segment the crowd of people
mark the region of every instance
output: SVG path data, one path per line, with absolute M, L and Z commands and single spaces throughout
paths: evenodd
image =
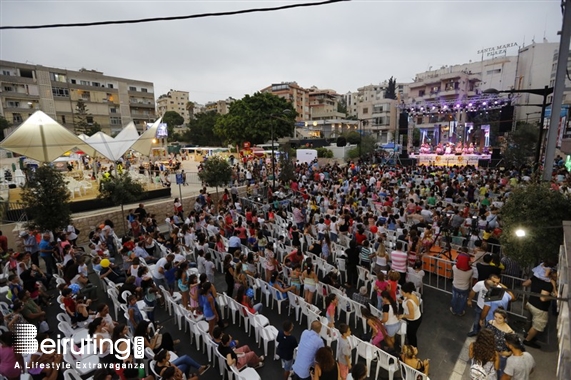
M 277 299 L 285 300 L 289 291 L 303 298 L 306 303 L 319 305 L 318 299 L 325 296 L 325 306 L 320 313 L 328 327 L 338 330 L 337 358 L 320 337 L 322 321 L 314 321 L 297 342 L 291 321 L 284 321 L 277 338 L 285 379 L 291 376 L 301 379 L 364 379 L 367 369 L 351 360 L 351 328 L 337 319 L 340 298 L 333 292 L 315 295 L 320 284 L 340 290 L 362 305 L 361 313 L 369 328 L 358 335 L 424 374 L 430 374 L 430 360 L 419 358 L 418 331 L 422 324 L 423 256 L 431 254 L 432 246 L 463 241 L 453 268 L 453 291 L 450 312 L 462 317 L 475 300 L 474 326 L 468 335 L 477 337 L 470 349 L 473 374 L 481 370 L 491 379 L 527 379 L 535 364 L 523 346 L 538 347 L 533 339 L 545 328 L 548 302 L 541 297 L 531 297 L 528 306 L 534 324 L 522 342 L 507 323 L 506 309 L 515 296 L 501 284 L 501 274 L 523 275 L 517 264 L 501 254 L 498 237 L 502 230 L 499 210 L 514 188 L 529 181 L 528 173 L 515 170 L 427 167 L 389 167 L 360 161 L 341 165 L 296 164 L 291 183 L 278 182 L 276 193 L 288 194 L 287 203 L 275 196 L 262 177 L 265 163 L 250 162 L 236 172 L 246 174 L 248 202 L 240 198 L 236 185 L 226 189 L 216 204 L 203 188 L 190 211 L 185 212 L 177 198 L 165 219 L 166 230 L 160 231 L 156 218 L 148 214 L 143 204 L 128 213 L 130 234 L 118 240 L 112 220 L 106 220 L 91 233 L 89 243 L 85 250 L 75 245 L 79 232 L 72 224 L 61 235 L 43 234 L 38 244 L 36 230 L 27 231 L 21 235 L 25 251 L 12 257 L 15 262 L 10 279 L 11 312 L 1 317 L 8 330 L 0 341 L 0 351 L 11 363 L 19 358 L 7 354 L 11 343 L 10 333 L 18 323 L 34 323 L 42 333 L 50 333 L 42 307 L 53 301 L 48 291 L 57 281 L 58 295 L 72 328 L 86 324 L 91 336 L 114 339 L 143 336 L 145 346 L 155 352 L 153 373 L 165 379 L 195 378 L 210 368 L 187 355 L 171 358 L 179 342 L 160 328 L 154 317 L 154 308 L 165 303 L 161 288 L 181 294 L 180 303 L 187 312 L 208 322 L 208 332 L 228 366 L 262 368 L 265 358 L 224 331 L 228 323 L 222 319 L 215 276 L 224 276 L 226 296 L 232 297 L 252 314 L 263 314 L 263 304 L 255 302 L 255 290 L 248 278 L 261 278 L 274 288 Z M 118 284 L 119 302 L 125 302 L 128 320 L 112 319 L 107 302 L 99 301 L 88 277 L 86 257 L 102 280 Z M 553 263 L 544 263 L 523 286 L 531 286 L 532 292 L 551 296 L 556 275 Z M 359 268 L 367 269 L 377 279 L 357 289 Z M 317 257 L 334 266 L 328 273 L 320 274 L 312 257 Z M 395 337 L 402 323 L 407 323 L 406 344 L 401 346 Z M 56 379 L 58 373 L 40 372 L 41 378 Z M 491 289 L 504 290 L 495 298 L 486 297 Z M 8 378 L 18 378 L 1 362 Z M 101 360 L 116 361 L 115 355 L 101 355 Z M 217 258 L 222 262 L 223 273 L 217 273 Z M 40 271 L 39 258 L 43 259 L 47 272 Z M 346 276 L 342 275 L 341 261 L 345 264 Z

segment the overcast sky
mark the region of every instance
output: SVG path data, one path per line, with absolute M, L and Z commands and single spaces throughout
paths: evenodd
M 379 0 L 355 1 L 281 11 L 222 17 L 128 25 L 36 30 L 0 30 L 0 59 L 77 70 L 82 67 L 98 70 L 110 75 L 154 82 L 156 98 L 170 89 L 190 91 L 190 99 L 200 103 L 251 94 L 273 83 L 296 81 L 302 87 L 332 88 L 339 93 L 356 90 L 360 86 L 379 83 L 393 76 L 400 82 L 410 82 L 416 73 L 449 65 L 479 60 L 478 49 L 515 42 L 521 43 L 541 42 L 544 37 L 550 42 L 557 42 L 562 20 L 559 0 L 473 1 L 462 0 L 434 1 Z M 26 25 L 81 22 L 173 16 L 311 2 L 295 0 L 287 1 L 198 1 L 60 0 L 56 1 L 0 0 L 0 24 L 5 25 Z M 507 53 L 516 55 L 517 49 L 511 48 Z

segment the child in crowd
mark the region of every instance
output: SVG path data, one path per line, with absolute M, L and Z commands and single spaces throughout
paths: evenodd
M 383 303 L 381 293 L 386 290 L 389 291 L 391 290 L 391 284 L 389 284 L 389 282 L 385 280 L 385 276 L 383 272 L 382 271 L 378 271 L 377 275 L 377 279 L 375 281 L 374 285 L 374 289 L 377 293 L 377 309 L 382 311 L 382 307 Z
M 351 355 L 352 349 L 351 344 L 349 341 L 349 336 L 351 335 L 351 331 L 348 325 L 341 323 L 339 326 L 339 331 L 341 335 L 340 339 L 338 341 L 338 361 L 341 379 L 346 380 L 348 373 L 350 367 L 351 369 Z
M 328 322 L 328 326 L 330 327 L 334 327 L 336 309 L 338 302 L 338 298 L 337 300 L 336 294 L 332 293 L 326 296 L 326 315 Z
M 276 341 L 279 345 L 277 347 L 277 355 L 281 358 L 282 364 L 284 371 L 284 380 L 288 380 L 289 375 L 292 370 L 293 362 L 293 354 L 295 349 L 298 345 L 298 341 L 292 334 L 294 326 L 292 322 L 287 319 L 283 324 L 283 330 L 279 332 Z

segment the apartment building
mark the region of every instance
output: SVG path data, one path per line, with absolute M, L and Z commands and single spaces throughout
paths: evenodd
M 191 112 L 194 108 L 194 104 L 189 103 L 189 92 L 184 91 L 172 90 L 172 89 L 166 94 L 160 95 L 157 101 L 157 117 L 161 117 L 168 111 L 172 111 L 176 112 L 184 118 L 184 124 L 186 125 L 190 120 L 192 116 Z
M 261 90 L 262 93 L 268 93 L 268 92 L 287 100 L 291 102 L 297 113 L 296 121 L 301 122 L 305 120 L 310 120 L 309 94 L 309 90 L 302 88 L 295 82 L 281 82 L 283 83 L 273 84 Z
M 571 116 L 571 80 L 569 74 L 565 78 L 565 85 L 562 102 L 562 108 L 560 116 L 560 132 L 558 138 L 557 146 L 560 146 L 561 151 L 565 154 L 571 154 L 571 123 L 569 123 L 569 119 Z M 550 87 L 554 87 L 557 66 L 558 54 L 558 48 L 553 55 L 553 61 L 550 78 Z M 571 51 L 567 58 L 567 72 L 571 74 Z M 552 97 L 551 94 L 547 101 L 551 103 Z M 547 117 L 545 123 L 548 125 L 550 121 Z
M 338 111 L 340 95 L 336 91 L 329 89 L 319 89 L 314 86 L 309 89 L 308 97 L 310 116 L 310 120 L 342 119 L 346 117 L 346 114 Z
M 77 71 L 0 60 L 0 113 L 16 128 L 37 110 L 41 110 L 70 130 L 74 130 L 74 121 L 77 111 L 77 103 L 81 98 L 88 110 L 87 123 L 98 123 L 106 133 L 113 134 L 118 132 L 132 120 L 142 132 L 146 123 L 155 121 L 154 85 L 150 82 L 110 76 L 94 70 L 81 69 Z
M 214 111 L 222 115 L 229 113 L 229 109 L 230 105 L 237 99 L 230 97 L 225 100 L 220 100 L 216 101 L 208 102 L 203 107 L 201 112 L 207 112 Z

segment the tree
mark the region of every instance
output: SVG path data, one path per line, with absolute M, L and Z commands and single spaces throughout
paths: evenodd
M 224 158 L 217 156 L 212 156 L 207 159 L 203 166 L 203 170 L 198 173 L 198 175 L 202 182 L 208 186 L 216 188 L 216 194 L 218 200 L 218 188 L 226 185 L 232 180 L 232 169 L 229 163 Z
M 524 165 L 528 165 L 532 163 L 535 156 L 539 130 L 537 126 L 523 122 L 517 122 L 516 130 L 508 134 L 504 141 L 503 157 L 506 166 L 511 166 L 520 167 Z
M 11 125 L 7 119 L 4 116 L 0 115 L 0 140 L 2 140 L 6 137 L 4 132 L 7 128 L 11 127 Z
M 348 111 L 348 110 L 345 98 L 340 98 L 337 105 L 337 112 L 347 115 Z
M 387 99 L 397 99 L 396 90 L 396 79 L 394 79 L 391 75 L 391 77 L 388 81 L 388 83 L 384 96 Z
M 359 132 L 355 131 L 351 131 L 344 134 L 343 135 L 348 143 L 353 145 L 354 144 L 359 144 L 361 140 L 361 136 Z
M 320 148 L 316 148 L 317 153 L 319 158 L 333 158 L 334 155 L 332 150 L 331 152 L 331 150 L 324 147 L 318 147 Z
M 27 180 L 22 190 L 21 197 L 29 220 L 29 224 L 34 226 L 41 230 L 49 230 L 53 232 L 65 229 L 70 222 L 71 218 L 71 212 L 69 204 L 70 194 L 66 183 L 62 174 L 54 168 L 50 166 L 40 166 L 33 172 L 27 173 Z
M 194 113 L 195 103 L 191 101 L 188 101 L 185 106 L 186 110 L 189 112 L 189 116 L 191 120 L 195 117 Z
M 102 130 L 101 126 L 96 122 L 93 121 L 93 116 L 89 111 L 86 104 L 83 99 L 79 99 L 76 105 L 76 109 L 74 115 L 74 130 L 76 134 L 83 134 L 91 136 L 98 132 Z
M 98 198 L 106 200 L 116 206 L 121 205 L 121 211 L 124 231 L 128 231 L 125 224 L 126 219 L 124 213 L 124 204 L 134 203 L 142 196 L 144 189 L 142 184 L 133 180 L 126 171 L 121 174 L 114 177 L 112 176 L 101 180 Z
M 501 210 L 502 227 L 503 231 L 500 239 L 503 253 L 514 259 L 523 267 L 537 264 L 540 260 L 551 259 L 556 261 L 559 254 L 559 248 L 563 241 L 562 221 L 568 219 L 571 212 L 571 201 L 559 192 L 550 190 L 549 184 L 530 184 L 516 189 L 511 193 Z M 520 228 L 526 231 L 526 237 L 517 237 L 515 231 Z
M 373 135 L 364 135 L 360 140 L 357 147 L 353 148 L 347 152 L 347 158 L 354 159 L 368 155 L 373 152 L 374 152 L 375 148 L 376 140 Z
M 246 141 L 256 144 L 264 143 L 271 139 L 271 132 L 273 127 L 275 139 L 287 136 L 293 135 L 295 119 L 297 115 L 290 101 L 288 101 L 270 93 L 262 93 L 258 92 L 253 95 L 245 95 L 245 97 L 232 103 L 229 110 L 228 114 L 222 116 L 217 120 L 215 128 L 215 133 L 221 138 L 232 144 L 240 144 Z
M 337 148 L 338 147 L 345 147 L 347 144 L 347 139 L 343 136 L 339 136 L 336 141 Z
M 223 140 L 214 131 L 216 123 L 221 115 L 214 111 L 208 111 L 208 112 L 196 114 L 194 119 L 191 119 L 188 124 L 188 128 L 184 133 L 182 137 L 184 141 L 188 141 L 200 146 L 223 146 Z
M 292 157 L 295 157 L 295 150 L 290 147 L 292 146 L 288 143 L 282 144 L 282 152 L 285 152 L 279 156 L 279 160 L 280 172 L 278 176 L 279 181 L 284 184 L 288 185 L 295 180 L 295 169 L 294 165 L 292 161 Z
M 162 118 L 162 122 L 166 123 L 167 124 L 168 136 L 168 141 L 174 141 L 174 128 L 176 127 L 184 124 L 184 118 L 179 114 L 175 111 L 166 111 Z

